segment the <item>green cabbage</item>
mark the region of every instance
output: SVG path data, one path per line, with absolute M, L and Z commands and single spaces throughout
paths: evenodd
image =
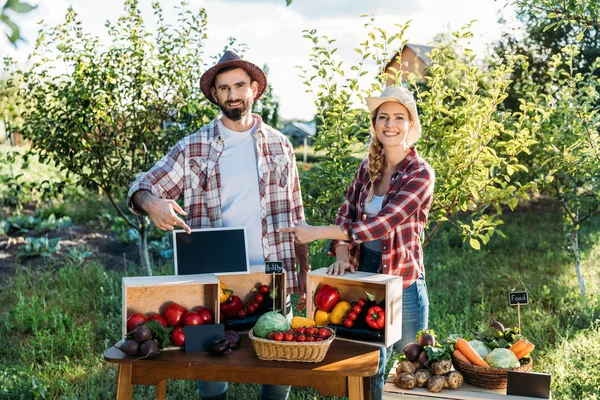
M 487 346 L 482 342 L 478 340 L 470 340 L 469 343 L 482 359 L 485 359 L 491 351 L 489 347 Z
M 271 311 L 264 314 L 259 318 L 255 325 L 253 329 L 253 334 L 258 337 L 267 338 L 269 333 L 274 331 L 277 332 L 282 331 L 286 331 L 290 329 L 290 324 L 286 318 L 281 314 L 275 311 Z
M 498 348 L 491 351 L 485 359 L 486 362 L 493 368 L 515 368 L 521 366 L 515 354 L 511 350 L 504 348 Z

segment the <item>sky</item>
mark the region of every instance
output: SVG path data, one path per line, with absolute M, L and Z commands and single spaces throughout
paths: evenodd
M 474 35 L 469 46 L 478 54 L 484 55 L 488 45 L 500 36 L 503 27 L 497 23 L 499 16 L 512 17 L 513 11 L 506 0 L 390 0 L 386 2 L 374 0 L 295 0 L 286 8 L 286 0 L 189 0 L 191 10 L 205 8 L 208 18 L 208 39 L 205 54 L 212 55 L 221 53 L 230 36 L 249 46 L 243 58 L 260 66 L 267 64 L 269 68 L 269 81 L 280 104 L 280 116 L 284 119 L 312 120 L 316 112 L 313 95 L 307 92 L 296 66 L 308 67 L 311 50 L 311 42 L 303 37 L 302 31 L 306 29 L 316 29 L 318 33 L 337 40 L 338 55 L 347 69 L 356 62 L 358 56 L 353 49 L 366 39 L 366 33 L 362 28 L 365 21 L 361 14 L 374 15 L 377 25 L 390 32 L 394 31 L 394 24 L 403 24 L 411 19 L 410 26 L 404 37 L 414 44 L 430 44 L 435 35 L 442 32 L 453 32 L 473 20 L 478 20 L 472 27 Z M 68 6 L 72 5 L 82 21 L 84 30 L 104 40 L 108 38 L 104 25 L 107 20 L 115 21 L 123 12 L 123 0 L 27 0 L 30 4 L 38 5 L 37 9 L 27 14 L 14 16 L 27 43 L 20 42 L 16 50 L 6 39 L 0 38 L 0 57 L 10 55 L 23 64 L 32 50 L 39 27 L 37 23 L 42 20 L 48 25 L 53 26 L 63 21 Z M 169 22 L 176 23 L 176 7 L 181 0 L 161 0 L 161 5 Z M 139 0 L 148 29 L 152 24 L 150 0 Z

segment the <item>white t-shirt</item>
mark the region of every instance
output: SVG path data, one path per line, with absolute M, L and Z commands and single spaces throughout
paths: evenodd
M 221 177 L 221 186 L 220 190 L 223 226 L 245 226 L 246 230 L 248 249 L 248 253 L 250 264 L 264 264 L 264 256 L 262 246 L 262 223 L 261 218 L 256 149 L 254 134 L 259 127 L 256 121 L 250 130 L 243 132 L 232 131 L 227 128 L 219 121 L 218 129 L 224 141 L 224 148 L 219 160 L 219 169 Z
M 365 203 L 364 209 L 364 213 L 365 213 L 367 217 L 372 217 L 378 214 L 382 208 L 382 204 L 384 196 L 380 196 L 374 195 L 370 203 Z M 363 245 L 367 248 L 374 251 L 381 253 L 382 247 L 381 242 L 381 238 L 376 240 L 363 242 Z

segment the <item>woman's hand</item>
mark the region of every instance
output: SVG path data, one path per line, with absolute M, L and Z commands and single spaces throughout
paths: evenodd
M 281 228 L 276 231 L 290 233 L 294 234 L 296 242 L 302 244 L 309 243 L 320 238 L 317 235 L 319 227 L 317 227 L 305 224 L 300 224 L 293 227 L 285 228 Z
M 348 260 L 339 259 L 337 260 L 331 265 L 330 265 L 328 269 L 327 274 L 332 275 L 344 275 L 345 271 L 348 270 L 352 273 L 356 272 L 355 268 L 352 265 Z

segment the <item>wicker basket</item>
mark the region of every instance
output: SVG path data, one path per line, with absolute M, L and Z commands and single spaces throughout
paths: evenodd
M 280 342 L 261 338 L 253 335 L 253 328 L 248 334 L 258 358 L 264 360 L 288 361 L 305 362 L 312 362 L 317 363 L 323 361 L 335 335 L 331 329 L 331 336 L 323 341 L 317 342 Z
M 507 387 L 507 379 L 509 369 L 502 368 L 487 368 L 465 363 L 454 358 L 452 360 L 455 369 L 461 372 L 466 382 L 475 386 L 488 389 L 503 389 Z M 509 370 L 523 372 L 528 372 L 532 370 L 532 360 L 529 359 L 528 363 L 520 366 Z

